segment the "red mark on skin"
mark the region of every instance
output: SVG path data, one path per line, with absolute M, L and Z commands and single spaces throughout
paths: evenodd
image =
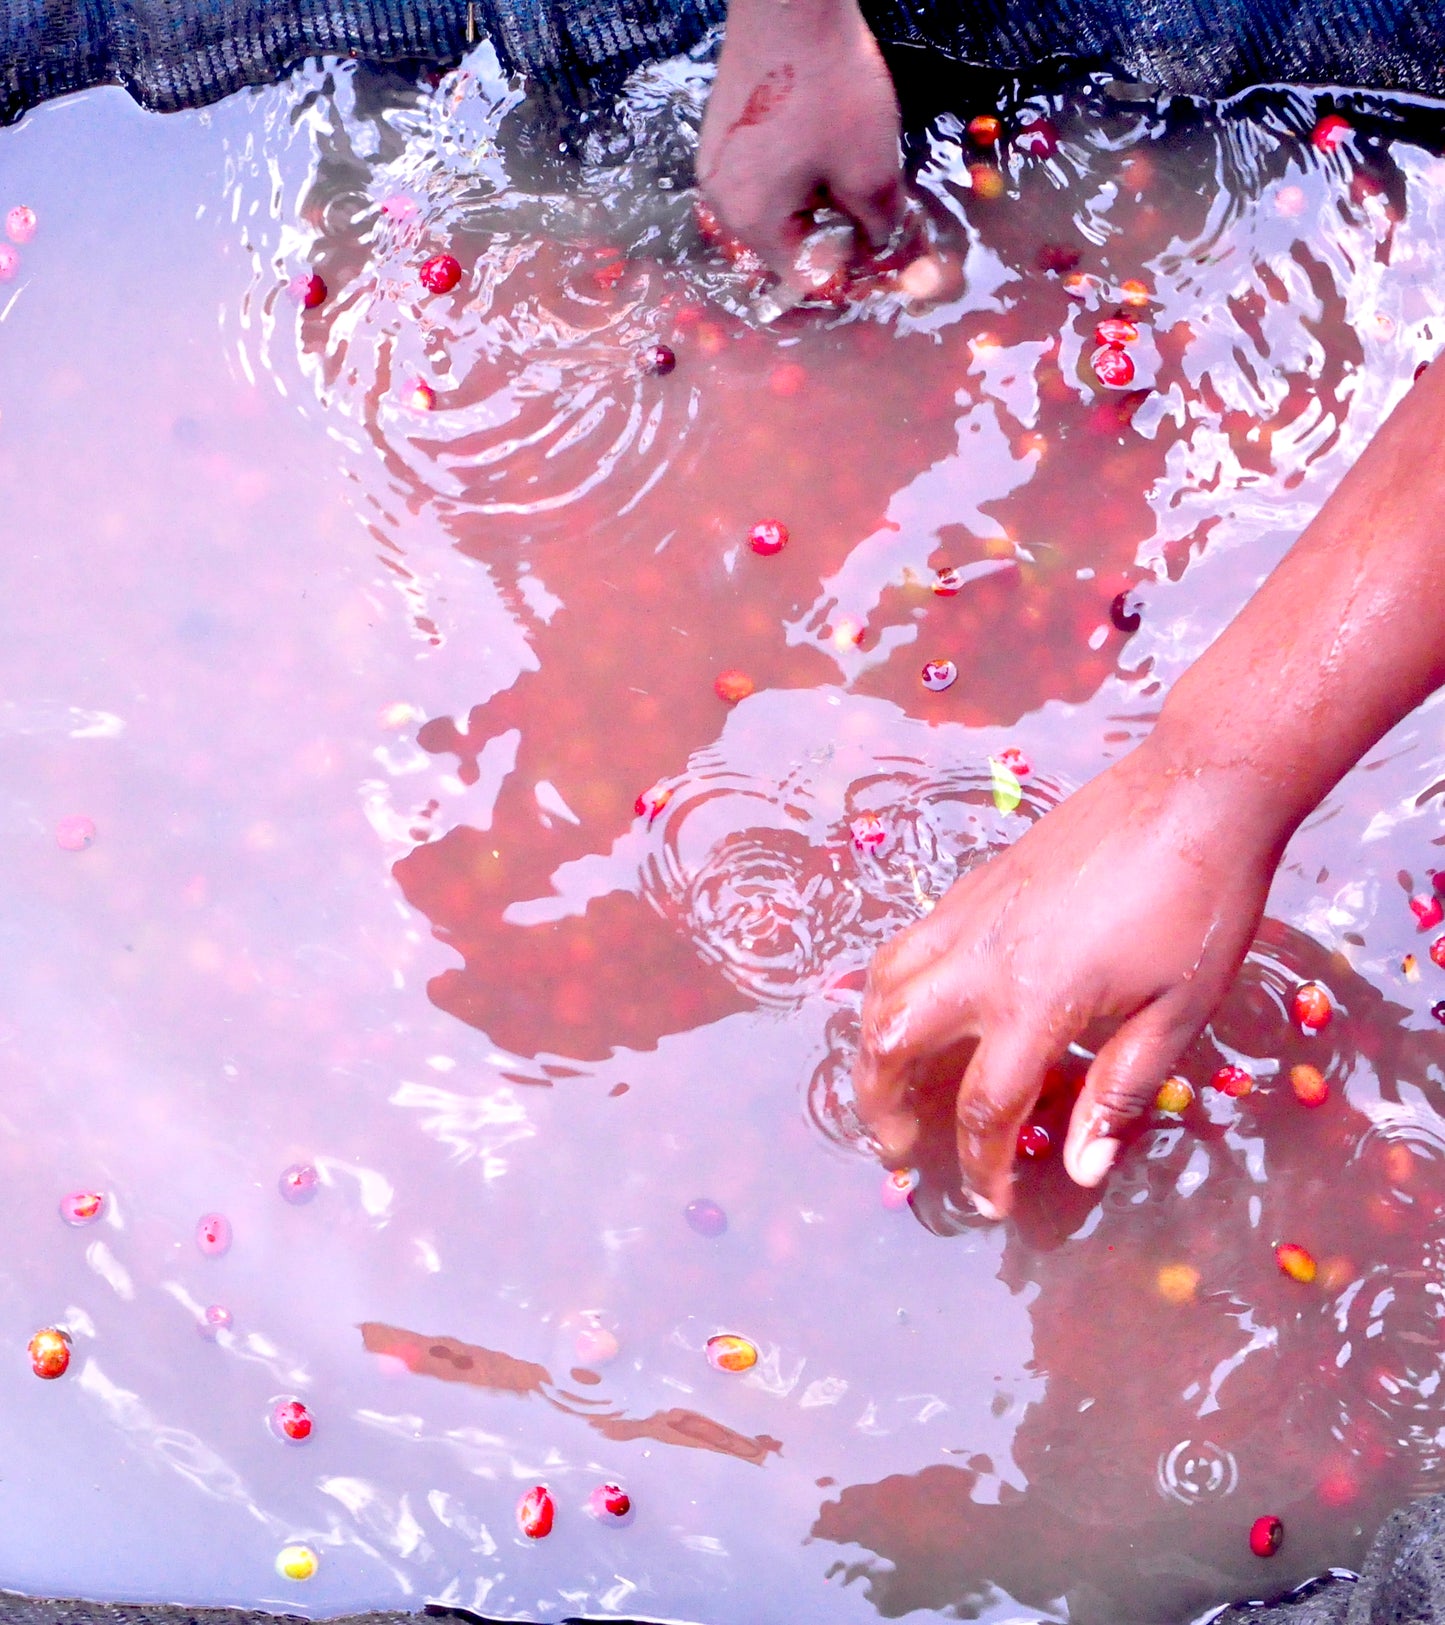
M 739 117 L 728 127 L 725 139 L 731 138 L 738 130 L 760 126 L 785 104 L 793 92 L 795 80 L 794 68 L 789 64 L 784 64 L 781 68 L 770 70 L 750 94 Z

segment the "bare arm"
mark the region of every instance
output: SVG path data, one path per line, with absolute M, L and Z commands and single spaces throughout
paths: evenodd
M 897 99 L 885 64 L 855 0 L 730 0 L 726 38 L 703 126 L 697 166 L 701 195 L 724 227 L 759 254 L 777 275 L 787 280 L 814 209 L 825 202 L 852 217 L 862 242 L 881 248 L 899 221 L 903 207 Z
M 965 1182 L 987 1214 L 1008 1210 L 1015 1136 L 1039 1093 L 1044 1072 L 1095 1019 L 1119 1024 L 1093 1062 L 1070 1124 L 1064 1159 L 1077 1183 L 1098 1184 L 1162 1079 L 1225 994 L 1252 940 L 1278 860 L 1298 824 L 1370 746 L 1445 680 L 1445 364 L 1436 364 L 1401 402 L 1298 542 L 1222 636 L 1176 684 L 1149 739 L 1045 817 L 1006 853 L 960 880 L 934 912 L 881 950 L 870 972 L 856 1080 L 861 1110 L 891 1159 L 905 1159 L 916 1131 L 909 1091 L 942 1056 L 977 1039 L 957 1094 L 958 1152 Z

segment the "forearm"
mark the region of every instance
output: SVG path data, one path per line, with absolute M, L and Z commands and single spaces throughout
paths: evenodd
M 1290 552 L 1222 636 L 1175 684 L 1149 745 L 1170 772 L 1215 781 L 1278 853 L 1303 818 L 1372 744 L 1445 680 L 1445 367 L 1432 365 L 1404 398 Z

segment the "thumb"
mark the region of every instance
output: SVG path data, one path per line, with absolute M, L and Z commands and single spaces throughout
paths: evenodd
M 1101 1184 L 1116 1159 L 1126 1134 L 1149 1109 L 1162 1082 L 1196 1031 L 1178 999 L 1166 994 L 1126 1021 L 1098 1051 L 1072 1113 L 1064 1153 L 1065 1168 L 1076 1184 L 1089 1189 Z

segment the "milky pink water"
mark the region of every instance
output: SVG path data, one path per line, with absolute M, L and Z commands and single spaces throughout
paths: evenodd
M 1432 705 L 1375 749 L 1292 843 L 1241 986 L 1184 1066 L 1196 1103 L 1150 1128 L 1101 1194 L 1074 1191 L 1050 1158 L 1027 1166 L 1016 1220 L 991 1228 L 970 1217 L 935 1149 L 910 1203 L 890 1202 L 850 1110 L 859 974 L 875 946 L 1148 729 L 1163 694 L 1284 551 L 1442 337 L 1445 167 L 1378 107 L 1335 154 L 1315 151 L 1303 98 L 1195 116 L 1077 86 L 1044 106 L 1062 134 L 1052 157 L 974 153 L 954 120 L 933 127 L 921 181 L 945 275 L 931 302 L 878 282 L 850 307 L 759 321 L 748 288 L 693 233 L 687 163 L 706 70 L 675 63 L 634 86 L 620 127 L 569 157 L 527 131 L 483 52 L 433 88 L 339 68 L 164 120 L 107 91 L 44 108 L 0 135 L 0 210 L 33 206 L 38 226 L 0 290 L 0 957 L 0 1214 L 1 1584 L 32 1592 L 260 1605 L 312 1614 L 446 1599 L 500 1618 L 864 1621 L 888 1615 L 1159 1625 L 1353 1561 L 1395 1501 L 1445 1484 L 1440 1275 L 1445 1182 L 1445 980 L 1409 907 L 1437 862 L 1445 751 Z M 1090 367 L 1095 322 L 1124 309 L 1139 321 L 1133 389 L 1103 390 Z M 1330 988 L 1338 1014 L 1318 1037 L 1289 1022 L 1289 998 L 1310 977 Z M 38 1381 L 26 1344 L 52 1325 L 72 1339 L 66 1375 Z M 514 1509 L 540 1483 L 556 1502 L 553 1533 L 527 1541 Z M 720 1332 L 752 1341 L 751 1370 L 713 1370 L 703 1349 Z M 417 269 L 439 251 L 460 261 L 455 291 L 424 293 Z M 1296 1063 L 1320 1069 L 1331 1098 L 1307 1110 L 1287 1083 Z M 1278 1556 L 1251 1556 L 1248 1527 L 1267 1512 L 1286 1524 Z M 1308 1285 L 1278 1271 L 1275 1243 L 1306 1247 L 1320 1267 Z M 619 1524 L 583 1510 L 607 1480 L 633 1502 Z M 320 1559 L 308 1582 L 278 1575 L 277 1553 L 302 1543 Z M 1026 761 L 1018 806 L 989 766 L 1011 749 Z M 1225 1061 L 1256 1078 L 1242 1099 L 1206 1087 Z M 103 1193 L 94 1222 L 64 1223 L 62 1197 Z M 745 545 L 763 518 L 791 533 L 772 557 Z M 307 310 L 287 285 L 315 272 L 328 293 Z M 663 340 L 678 366 L 653 377 L 637 356 Z M 925 661 L 952 661 L 952 687 L 924 687 Z M 735 705 L 714 692 L 724 671 L 752 681 Z M 997 163 L 1001 197 L 969 173 Z

